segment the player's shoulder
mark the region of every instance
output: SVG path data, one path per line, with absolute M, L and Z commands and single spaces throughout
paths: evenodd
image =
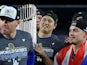
M 17 30 L 17 33 L 23 35 L 30 35 L 30 33 L 25 31 L 19 30 Z
M 29 34 L 31 33 L 21 30 L 17 30 L 18 33 L 29 33 Z
M 52 38 L 59 39 L 57 35 L 53 34 L 51 36 Z

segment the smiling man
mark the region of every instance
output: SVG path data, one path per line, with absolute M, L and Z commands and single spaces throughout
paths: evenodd
M 37 40 L 38 44 L 36 46 L 35 51 L 37 52 L 36 55 L 36 60 L 35 65 L 53 65 L 53 61 L 55 53 L 60 50 L 60 49 L 64 47 L 64 44 L 60 42 L 59 38 L 57 38 L 59 37 L 54 34 L 52 34 L 53 30 L 56 28 L 58 19 L 56 14 L 52 11 L 49 11 L 45 12 L 45 13 L 41 20 L 38 33 L 37 38 L 38 36 Z
M 87 52 L 87 46 L 86 35 L 86 31 L 85 30 L 87 26 L 87 12 L 78 12 L 77 14 L 75 14 L 70 27 L 69 30 L 69 36 L 71 44 L 67 46 L 58 52 L 55 57 L 54 65 L 81 65 L 82 62 L 86 56 Z M 79 15 L 83 15 L 80 17 L 78 17 L 78 14 L 79 13 Z

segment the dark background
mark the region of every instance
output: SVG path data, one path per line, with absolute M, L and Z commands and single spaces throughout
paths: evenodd
M 66 4 L 77 4 L 75 5 L 80 4 L 84 4 L 82 5 L 87 4 L 86 0 L 0 0 L 0 4 L 18 4 L 16 5 L 23 4 L 30 4 L 28 3 L 35 4 L 42 4 L 40 5 L 45 4 L 50 4 L 55 5 L 55 4 L 59 5 Z
M 55 4 L 53 5 L 58 4 L 87 4 L 86 0 L 0 0 L 0 4 L 15 4 L 19 5 L 20 4 L 29 4 L 27 3 L 36 4 L 42 4 L 40 5 L 45 4 Z

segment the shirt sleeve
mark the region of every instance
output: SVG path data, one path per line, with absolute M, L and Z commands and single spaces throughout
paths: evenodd
M 35 51 L 33 50 L 32 52 L 28 54 L 27 65 L 34 65 L 35 59 Z

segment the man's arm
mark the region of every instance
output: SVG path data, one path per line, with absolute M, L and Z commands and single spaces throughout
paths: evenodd
M 45 54 L 43 58 L 44 63 L 47 65 L 53 65 L 53 60 L 52 60 Z

